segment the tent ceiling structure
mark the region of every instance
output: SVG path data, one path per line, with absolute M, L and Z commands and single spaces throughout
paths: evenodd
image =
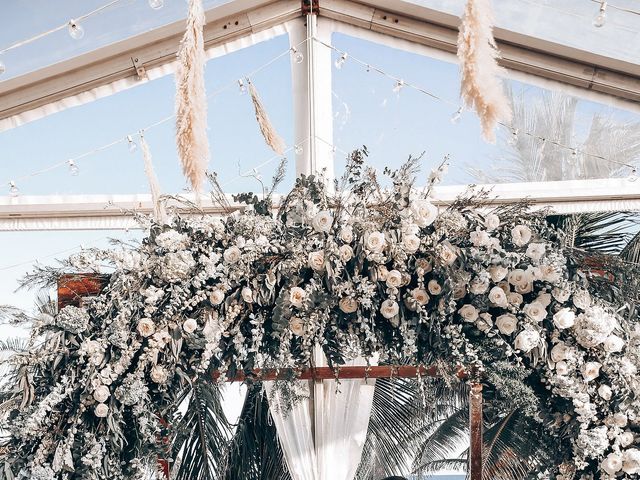
M 318 25 L 306 25 L 304 15 L 305 0 L 236 0 L 208 9 L 204 35 L 207 50 L 222 47 L 224 53 L 245 47 L 247 37 L 254 43 L 270 36 L 288 33 L 291 46 L 305 43 L 304 68 L 293 69 L 295 143 L 310 141 L 310 148 L 296 158 L 296 173 L 308 173 L 323 168 L 334 169 L 330 145 L 315 140 L 333 138 L 331 103 L 331 51 L 317 48 L 316 42 L 304 42 L 306 38 L 315 37 L 330 43 L 333 31 L 344 31 L 372 35 L 383 44 L 386 39 L 399 39 L 413 45 L 442 52 L 449 59 L 453 60 L 459 17 L 407 0 L 319 0 Z M 11 128 L 73 105 L 82 104 L 172 73 L 175 66 L 175 54 L 185 24 L 179 21 L 0 83 L 0 130 Z M 571 92 L 589 98 L 593 96 L 624 109 L 640 112 L 640 65 L 498 27 L 496 37 L 503 55 L 503 65 L 511 71 L 572 88 Z M 122 209 L 137 208 L 144 211 L 148 203 L 145 195 L 132 195 L 110 198 L 94 195 L 77 196 L 29 196 L 17 198 L 0 198 L 0 230 L 81 229 L 131 228 L 131 219 Z M 525 195 L 541 206 L 549 206 L 563 213 L 590 211 L 640 209 L 640 199 L 637 184 L 620 178 L 553 183 L 549 182 L 490 186 L 499 201 L 507 202 Z M 464 187 L 442 187 L 442 202 L 451 201 Z M 107 203 L 115 208 L 105 209 Z

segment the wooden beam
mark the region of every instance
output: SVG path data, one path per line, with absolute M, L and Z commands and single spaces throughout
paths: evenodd
M 75 306 L 80 306 L 84 298 L 99 295 L 107 285 L 109 280 L 109 275 L 104 275 L 92 273 L 83 273 L 79 274 L 64 274 L 59 277 L 57 286 L 58 306 L 58 310 L 70 305 Z
M 231 377 L 224 377 L 217 369 L 211 373 L 213 381 L 234 382 L 243 382 L 248 380 L 263 381 L 285 380 L 294 378 L 298 380 L 328 380 L 335 379 L 346 380 L 353 379 L 400 378 L 435 377 L 442 376 L 436 366 L 422 367 L 403 365 L 385 365 L 383 366 L 343 366 L 334 368 L 328 367 L 320 367 L 300 369 L 256 369 L 251 374 L 239 373 Z M 466 378 L 466 372 L 460 367 L 457 371 L 458 378 Z
M 478 383 L 474 383 L 471 387 L 469 400 L 470 426 L 470 439 L 469 468 L 470 480 L 483 480 L 483 411 L 482 384 Z

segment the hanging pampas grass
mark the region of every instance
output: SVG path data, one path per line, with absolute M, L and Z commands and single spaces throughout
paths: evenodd
M 165 224 L 167 219 L 166 212 L 164 206 L 161 202 L 161 189 L 153 166 L 151 153 L 149 146 L 141 131 L 140 136 L 140 144 L 143 156 L 145 173 L 149 184 L 152 198 L 154 219 L 161 224 Z
M 209 147 L 207 135 L 207 103 L 204 79 L 204 66 L 205 62 L 203 32 L 205 17 L 201 0 L 189 0 L 189 9 L 185 34 L 180 44 L 178 55 L 178 65 L 176 73 L 176 138 L 177 148 L 183 171 L 195 191 L 199 192 L 206 175 L 206 171 L 209 158 Z
M 511 107 L 503 89 L 499 75 L 502 71 L 497 62 L 499 55 L 493 35 L 493 17 L 490 0 L 467 0 L 458 37 L 458 55 L 461 65 L 461 96 L 466 106 L 475 110 L 480 118 L 484 138 L 491 143 L 495 143 L 495 127 L 499 121 L 508 122 L 511 118 Z
M 269 118 L 266 110 L 253 83 L 247 78 L 248 87 L 255 111 L 255 115 L 262 134 L 268 146 L 279 155 L 282 155 L 286 149 L 286 145 L 275 129 Z

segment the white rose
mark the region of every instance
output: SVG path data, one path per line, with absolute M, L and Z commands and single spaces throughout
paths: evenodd
M 238 236 L 235 241 L 237 247 L 242 248 L 244 248 L 245 247 L 247 243 L 246 239 L 242 236 Z
M 612 419 L 615 426 L 623 428 L 627 426 L 628 420 L 628 418 L 626 414 L 618 412 L 614 414 Z
M 292 317 L 289 323 L 289 327 L 291 331 L 294 335 L 299 336 L 303 335 L 304 331 L 304 324 L 302 320 L 298 317 Z
M 431 295 L 440 295 L 442 292 L 442 288 L 438 282 L 433 279 L 428 282 L 427 286 L 428 290 Z
M 567 375 L 570 371 L 568 363 L 566 361 L 562 360 L 563 361 L 560 361 L 555 364 L 556 372 L 559 375 Z
M 507 297 L 508 301 L 511 305 L 518 306 L 522 304 L 524 300 L 522 295 L 520 293 L 514 292 L 508 292 Z
M 411 209 L 413 216 L 414 222 L 421 227 L 425 227 L 430 225 L 434 222 L 436 218 L 438 213 L 438 209 L 430 202 L 426 200 L 417 200 L 411 205 Z
M 496 229 L 500 226 L 500 219 L 498 215 L 494 214 L 488 214 L 485 218 L 484 220 L 484 224 L 487 231 L 492 231 Z
M 374 253 L 381 253 L 385 246 L 386 242 L 384 234 L 378 231 L 374 231 L 367 234 L 365 240 L 365 248 L 370 251 Z
M 289 299 L 292 305 L 299 308 L 302 307 L 304 301 L 306 297 L 306 294 L 305 290 L 299 287 L 292 287 L 290 291 Z
M 108 387 L 104 385 L 101 385 L 95 389 L 93 395 L 94 400 L 99 403 L 104 403 L 110 396 L 110 391 Z
M 387 276 L 386 279 L 386 283 L 388 287 L 393 288 L 397 288 L 402 285 L 402 275 L 399 271 L 394 269 L 394 270 L 389 271 Z
M 460 284 L 455 284 L 452 289 L 452 295 L 455 300 L 459 300 L 465 297 L 467 293 L 467 288 L 466 284 L 462 283 L 458 283 Z
M 345 226 L 340 230 L 340 234 L 339 235 L 341 240 L 347 244 L 352 242 L 354 237 L 353 232 L 353 230 L 351 226 Z
M 506 314 L 499 316 L 496 320 L 496 325 L 501 334 L 507 335 L 511 335 L 516 330 L 518 322 L 517 318 L 511 314 Z
M 465 304 L 457 311 L 462 317 L 465 322 L 475 322 L 479 315 L 478 310 L 473 305 L 469 304 Z
M 502 288 L 496 286 L 491 289 L 488 296 L 490 302 L 495 305 L 499 307 L 507 307 L 508 303 L 507 296 Z
M 488 290 L 489 284 L 489 280 L 485 278 L 475 277 L 471 282 L 469 286 L 469 290 L 472 294 L 479 295 L 484 294 Z
M 606 352 L 611 353 L 615 353 L 620 352 L 624 349 L 625 344 L 624 340 L 615 334 L 610 334 L 604 342 L 603 346 Z
M 190 318 L 184 321 L 182 327 L 185 332 L 189 334 L 193 333 L 198 327 L 197 321 L 194 318 Z
M 215 288 L 211 293 L 209 297 L 210 302 L 214 305 L 218 305 L 222 303 L 224 301 L 225 297 L 225 296 L 224 292 L 220 289 Z
M 540 265 L 540 271 L 541 275 L 540 279 L 548 282 L 554 284 L 558 283 L 560 281 L 562 273 L 561 269 L 550 265 Z
M 605 400 L 610 400 L 612 397 L 612 389 L 607 385 L 601 385 L 598 389 L 598 395 Z
M 625 357 L 620 360 L 618 365 L 619 369 L 619 372 L 626 376 L 632 376 L 637 374 L 637 367 L 632 363 L 630 359 Z
M 474 246 L 479 247 L 486 246 L 490 244 L 490 238 L 489 234 L 485 231 L 481 230 L 477 230 L 470 233 L 470 241 Z
M 234 245 L 225 250 L 223 254 L 223 259 L 224 257 L 225 262 L 232 264 L 236 263 L 240 260 L 241 256 L 241 252 L 239 248 L 238 247 Z
M 524 305 L 523 311 L 527 317 L 534 321 L 539 322 L 543 321 L 547 317 L 547 312 L 543 305 L 536 301 Z
M 553 362 L 558 362 L 567 359 L 570 349 L 564 342 L 558 342 L 551 350 L 550 355 Z
M 380 311 L 383 316 L 388 319 L 391 319 L 396 316 L 399 312 L 399 306 L 397 302 L 390 299 L 388 299 L 381 303 Z
M 140 335 L 144 337 L 148 337 L 152 335 L 155 331 L 155 324 L 151 319 L 147 318 L 142 318 L 138 323 L 137 330 Z
M 621 433 L 618 437 L 619 442 L 622 447 L 626 447 L 634 443 L 635 438 L 633 433 L 629 431 L 624 431 L 626 432 Z
M 457 258 L 457 254 L 453 248 L 445 244 L 441 244 L 438 253 L 441 260 L 443 264 L 447 265 L 451 265 L 455 262 Z
M 600 466 L 603 471 L 610 475 L 614 475 L 621 470 L 623 464 L 622 457 L 623 456 L 619 454 L 614 452 L 608 455 L 602 462 Z
M 521 247 L 529 243 L 531 239 L 532 235 L 531 229 L 525 225 L 516 225 L 511 231 L 512 238 L 512 242 L 517 246 Z
M 308 266 L 316 271 L 322 271 L 324 268 L 324 264 L 325 260 L 323 251 L 317 251 L 313 252 L 310 252 L 308 256 Z
M 476 327 L 482 332 L 486 332 L 490 330 L 493 325 L 493 320 L 491 314 L 487 313 L 482 313 L 476 321 Z
M 530 279 L 529 281 L 516 285 L 515 288 L 516 292 L 521 294 L 525 294 L 530 293 L 533 289 L 533 283 Z
M 514 343 L 515 348 L 525 353 L 529 352 L 534 348 L 539 345 L 540 341 L 540 336 L 538 332 L 532 329 L 527 329 L 520 332 L 516 337 Z
M 109 407 L 105 404 L 103 403 L 99 403 L 95 408 L 94 412 L 96 417 L 100 418 L 104 418 L 107 417 L 109 411 Z
M 594 379 L 598 377 L 600 373 L 600 369 L 602 365 L 598 362 L 587 362 L 582 366 L 581 371 L 582 375 L 585 381 L 589 382 Z
M 555 287 L 552 291 L 553 296 L 558 302 L 563 303 L 567 301 L 569 299 L 570 295 L 570 291 L 568 289 L 558 288 L 560 287 Z
M 421 305 L 425 305 L 429 302 L 430 298 L 428 294 L 424 289 L 418 288 L 414 288 L 411 292 L 412 297 L 417 303 Z
M 548 293 L 541 293 L 537 296 L 536 301 L 543 305 L 544 308 L 546 308 L 550 305 L 551 301 L 551 295 Z
M 243 299 L 246 303 L 253 303 L 254 300 L 253 295 L 252 289 L 248 287 L 243 287 L 241 291 L 241 295 Z
M 588 291 L 583 289 L 578 291 L 573 294 L 573 302 L 576 307 L 584 310 L 588 308 L 591 304 L 591 297 Z
M 165 368 L 156 364 L 150 371 L 150 377 L 152 381 L 158 384 L 163 384 L 167 382 L 168 378 L 168 374 Z
M 348 245 L 343 245 L 339 247 L 339 252 L 341 261 L 344 263 L 348 262 L 352 257 L 353 259 L 354 253 L 352 247 Z
M 545 253 L 546 247 L 544 243 L 530 243 L 527 248 L 525 254 L 530 258 L 535 261 L 539 261 L 543 257 Z
M 323 233 L 329 232 L 331 228 L 333 222 L 333 218 L 330 212 L 324 209 L 315 215 L 312 221 L 312 226 L 316 232 Z
M 525 283 L 529 281 L 529 276 L 525 270 L 519 269 L 515 269 L 509 273 L 508 278 L 508 282 L 512 285 L 516 286 Z
M 417 235 L 412 234 L 410 235 L 405 235 L 403 238 L 403 245 L 405 249 L 408 253 L 415 253 L 419 249 L 421 241 Z
M 356 312 L 358 308 L 358 302 L 354 298 L 350 297 L 343 297 L 339 302 L 339 307 L 343 312 L 348 314 Z
M 508 272 L 508 269 L 502 266 L 494 265 L 488 269 L 488 272 L 492 281 L 496 283 L 499 282 L 505 278 Z
M 640 473 L 640 450 L 634 448 L 626 450 L 623 454 L 623 466 L 622 470 L 628 474 L 636 474 Z
M 569 308 L 563 308 L 553 315 L 553 320 L 556 327 L 560 329 L 564 329 L 569 328 L 573 326 L 575 322 L 575 313 Z

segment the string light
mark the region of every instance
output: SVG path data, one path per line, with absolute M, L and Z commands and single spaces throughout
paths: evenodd
M 393 93 L 399 94 L 402 89 L 404 88 L 405 84 L 404 80 L 400 79 L 397 79 L 395 83 L 393 89 L 392 88 Z
M 69 34 L 73 39 L 78 40 L 82 39 L 84 35 L 84 29 L 78 22 L 78 21 L 71 19 L 68 23 L 68 30 Z
M 514 146 L 517 145 L 518 141 L 519 131 L 517 128 L 511 128 L 511 134 L 507 142 L 510 146 Z
M 18 188 L 13 180 L 11 180 L 8 185 L 9 185 L 9 193 L 11 197 L 17 197 L 19 194 L 20 193 Z
M 450 120 L 452 124 L 458 124 L 460 121 L 462 115 L 463 109 L 463 107 L 461 106 L 452 114 Z
M 67 162 L 69 169 L 69 173 L 73 176 L 78 176 L 80 172 L 79 173 L 79 168 L 73 159 L 71 159 L 67 161 Z
M 135 141 L 133 139 L 132 135 L 127 135 L 126 138 L 128 145 L 128 149 L 130 153 L 134 153 L 137 149 L 137 145 Z
M 293 61 L 297 64 L 301 64 L 304 60 L 304 55 L 300 52 L 294 47 L 290 47 L 292 48 L 290 50 L 292 55 Z
M 638 170 L 634 167 L 633 167 L 630 174 L 627 178 L 629 182 L 636 182 L 638 178 L 637 171 Z
M 593 26 L 598 28 L 603 27 L 606 21 L 606 15 L 607 1 L 601 1 L 600 4 L 599 10 L 593 21 Z
M 0 60 L 0 75 L 2 75 L 6 70 L 5 64 Z
M 341 69 L 344 64 L 345 64 L 348 57 L 348 53 L 344 53 L 335 61 L 335 65 L 336 69 Z
M 247 88 L 243 80 L 242 79 L 238 79 L 237 81 L 240 94 L 244 94 L 247 92 Z
M 155 10 L 161 9 L 164 5 L 164 0 L 148 0 L 148 3 L 151 8 Z

